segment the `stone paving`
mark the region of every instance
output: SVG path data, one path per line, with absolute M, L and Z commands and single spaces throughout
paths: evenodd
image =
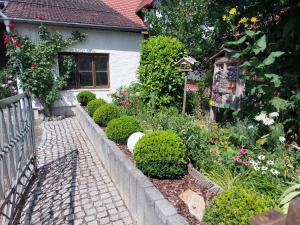
M 71 117 L 59 121 L 43 122 L 44 131 L 41 142 L 38 149 L 38 175 L 30 189 L 21 217 L 19 224 L 25 225 L 30 224 L 34 225 L 47 224 L 75 224 L 101 225 L 107 224 L 118 225 L 127 224 L 125 225 L 133 224 L 130 214 L 103 165 L 95 153 L 94 148 L 75 117 Z

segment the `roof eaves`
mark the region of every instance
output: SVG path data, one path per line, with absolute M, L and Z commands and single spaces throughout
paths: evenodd
M 103 30 L 125 31 L 130 32 L 141 33 L 147 31 L 147 28 L 138 27 L 120 26 L 107 25 L 97 24 L 82 23 L 66 22 L 56 21 L 46 20 L 42 20 L 44 21 L 34 19 L 16 18 L 8 18 L 10 21 L 18 23 L 31 24 L 41 24 L 42 21 L 43 24 L 52 25 L 63 26 L 67 27 L 86 28 L 96 29 Z

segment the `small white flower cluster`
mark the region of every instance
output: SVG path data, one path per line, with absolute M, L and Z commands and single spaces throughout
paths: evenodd
M 266 160 L 266 156 L 264 155 L 260 155 L 256 158 L 259 160 L 251 160 L 250 162 L 253 167 L 255 171 L 261 172 L 261 174 L 267 174 L 268 171 L 272 173 L 272 175 L 277 176 L 281 173 L 277 170 L 273 168 L 270 168 L 274 165 L 274 161 L 270 160 Z
M 279 113 L 277 112 L 273 112 L 268 115 L 264 112 L 261 112 L 259 115 L 255 116 L 255 120 L 263 123 L 264 125 L 269 126 L 275 123 L 274 117 L 275 118 L 279 116 Z
M 284 136 L 280 136 L 279 139 L 280 142 L 283 143 L 286 141 L 285 137 Z

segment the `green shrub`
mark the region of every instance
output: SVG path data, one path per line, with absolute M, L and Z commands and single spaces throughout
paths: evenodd
M 93 115 L 96 110 L 96 109 L 105 104 L 106 104 L 106 101 L 100 98 L 99 99 L 95 99 L 91 101 L 87 104 L 87 108 L 89 115 L 93 116 Z
M 120 117 L 120 109 L 116 106 L 113 104 L 105 104 L 101 106 L 94 112 L 93 118 L 96 123 L 101 126 L 106 126 L 108 122 L 112 120 L 113 119 Z
M 235 186 L 231 188 L 221 192 L 215 197 L 213 201 L 206 210 L 204 215 L 203 222 L 206 225 L 249 225 L 252 217 L 262 212 L 266 211 L 270 208 L 275 208 L 275 203 L 266 197 L 258 194 L 254 191 L 240 187 L 241 186 Z
M 96 99 L 96 95 L 90 91 L 82 91 L 78 93 L 76 97 L 77 97 L 77 101 L 83 106 L 85 106 L 91 101 L 95 99 Z
M 134 158 L 136 162 L 137 167 L 145 174 L 152 177 L 163 178 L 177 178 L 182 176 L 187 173 L 187 157 L 186 148 L 181 138 L 177 134 L 172 131 L 168 130 L 169 131 L 158 131 L 147 134 L 140 139 L 136 145 L 134 151 Z
M 183 93 L 183 87 L 185 74 L 180 71 L 176 65 L 176 62 L 184 56 L 187 52 L 185 47 L 177 38 L 162 36 L 150 38 L 144 41 L 141 48 L 141 62 L 138 71 L 139 75 L 139 79 L 142 85 L 142 89 L 141 96 L 146 103 L 150 105 L 158 108 L 162 106 L 181 106 L 181 101 Z
M 115 119 L 111 120 L 108 124 L 106 132 L 108 137 L 114 141 L 121 144 L 125 144 L 130 135 L 136 132 L 141 131 L 142 131 L 142 127 L 139 121 L 134 118 L 135 117 L 129 116 L 122 116 L 122 117 Z

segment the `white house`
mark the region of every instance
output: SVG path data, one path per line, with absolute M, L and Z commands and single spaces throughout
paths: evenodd
M 59 61 L 66 55 L 70 55 L 76 59 L 76 71 L 71 77 L 68 84 L 69 88 L 61 93 L 61 99 L 54 105 L 59 106 L 71 106 L 76 104 L 75 95 L 82 90 L 92 90 L 97 96 L 110 101 L 109 95 L 121 85 L 127 85 L 136 80 L 136 74 L 140 58 L 140 44 L 144 37 L 147 33 L 147 29 L 143 21 L 142 9 L 146 7 L 150 7 L 153 1 L 149 0 L 38 0 L 9 0 L 0 14 L 4 22 L 9 30 L 8 24 L 12 21 L 15 25 L 14 29 L 20 34 L 27 36 L 33 40 L 37 39 L 38 25 L 42 22 L 51 30 L 57 30 L 64 35 L 69 35 L 74 31 L 78 31 L 87 34 L 87 40 L 79 44 L 73 46 L 60 53 L 57 60 L 56 73 L 59 74 L 60 66 Z M 38 108 L 39 104 L 35 103 L 34 107 Z

